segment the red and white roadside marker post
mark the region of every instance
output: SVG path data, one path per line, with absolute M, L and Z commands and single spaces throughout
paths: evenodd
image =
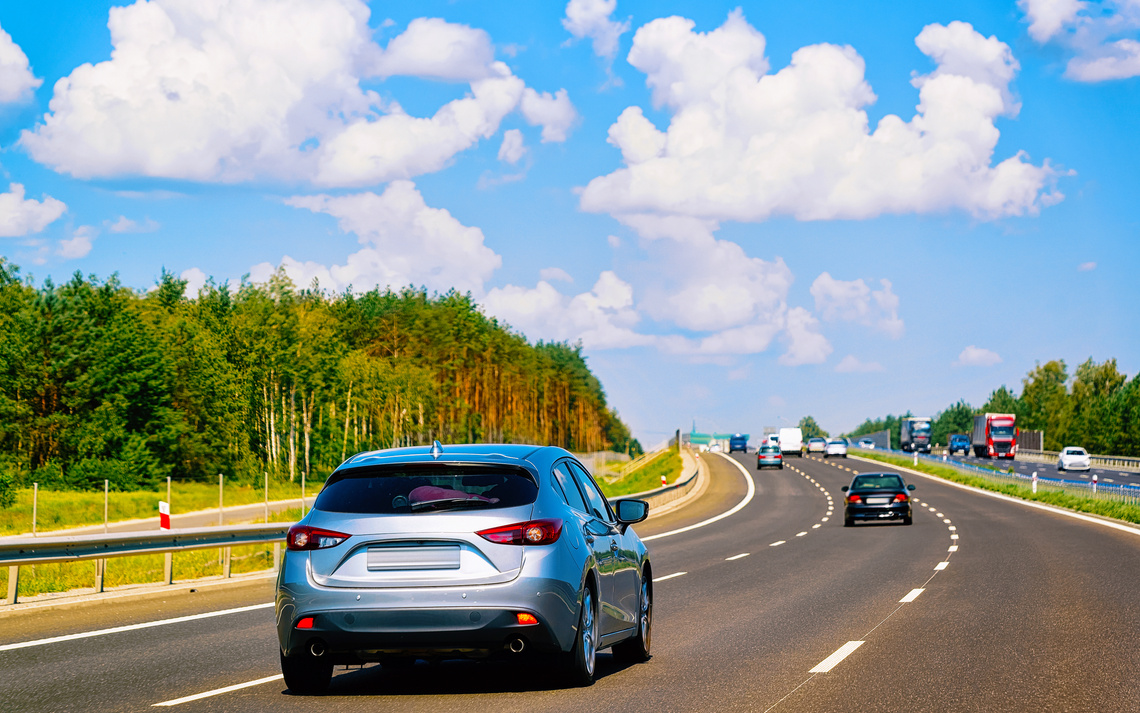
M 159 510 L 160 530 L 171 530 L 170 513 L 170 503 L 167 501 L 159 501 Z M 163 581 L 167 584 L 173 584 L 173 575 L 172 552 L 166 552 L 164 555 L 164 576 Z
M 1092 485 L 1093 493 L 1096 494 L 1097 490 L 1098 478 L 1097 474 L 1093 474 L 1092 479 Z
M 1037 494 L 1037 490 L 1038 480 L 1037 471 L 1032 472 L 1032 492 Z
M 666 487 L 667 485 L 667 478 L 665 474 L 662 474 L 661 479 L 661 483 L 662 487 Z

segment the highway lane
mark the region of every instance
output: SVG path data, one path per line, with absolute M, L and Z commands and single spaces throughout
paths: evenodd
M 1113 468 L 1094 467 L 1087 471 L 1059 471 L 1056 466 L 1056 462 L 1043 463 L 1030 461 L 980 458 L 974 456 L 948 455 L 946 459 L 972 465 L 986 467 L 1012 468 L 1021 475 L 1029 476 L 1036 471 L 1039 478 L 1048 478 L 1078 481 L 1090 481 L 1093 475 L 1097 475 L 1099 483 L 1140 486 L 1140 472 L 1126 471 Z
M 603 654 L 598 682 L 589 689 L 564 689 L 541 670 L 508 665 L 457 662 L 393 672 L 374 667 L 337 673 L 329 697 L 301 699 L 288 694 L 279 680 L 179 705 L 177 710 L 464 710 L 482 704 L 502 711 L 627 709 L 694 710 L 865 710 L 869 702 L 877 710 L 1127 710 L 1135 699 L 1136 644 L 1137 576 L 1119 562 L 1136 562 L 1140 539 L 916 478 L 919 499 L 937 509 L 916 511 L 914 526 L 876 525 L 842 528 L 840 487 L 851 479 L 850 469 L 885 469 L 858 461 L 791 459 L 786 469 L 755 472 L 753 455 L 737 456 L 755 482 L 756 497 L 737 514 L 700 529 L 650 541 L 656 577 L 686 573 L 657 583 L 653 660 L 623 669 Z M 145 710 L 157 703 L 278 674 L 271 611 L 255 611 L 0 653 L 0 696 L 6 710 Z M 723 456 L 708 456 L 713 484 L 696 504 L 638 527 L 644 538 L 704 519 L 739 502 L 748 489 L 743 474 Z M 827 674 L 808 672 L 852 640 L 865 642 Z M 76 613 L 71 624 L 95 629 L 115 618 L 97 607 Z M 223 603 L 228 606 L 270 600 L 268 588 Z M 8 619 L 0 645 L 19 636 Z M 911 603 L 898 602 L 917 587 L 925 590 Z M 828 493 L 837 509 L 828 515 Z

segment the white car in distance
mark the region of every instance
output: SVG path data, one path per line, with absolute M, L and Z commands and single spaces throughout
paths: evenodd
M 1057 467 L 1058 471 L 1075 470 L 1080 470 L 1087 471 L 1091 469 L 1091 460 L 1089 455 L 1084 448 L 1078 447 L 1066 447 L 1060 452 Z
M 837 456 L 847 458 L 848 442 L 845 438 L 834 438 L 828 440 L 825 446 L 824 453 L 825 458 L 833 456 Z

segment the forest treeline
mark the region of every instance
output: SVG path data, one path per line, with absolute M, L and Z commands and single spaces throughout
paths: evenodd
M 946 444 L 950 433 L 971 433 L 974 414 L 990 412 L 1015 414 L 1020 430 L 1044 430 L 1045 450 L 1057 451 L 1066 446 L 1082 446 L 1092 453 L 1140 457 L 1140 374 L 1129 378 L 1118 370 L 1115 358 L 1099 364 L 1090 359 L 1078 366 L 1071 376 L 1063 359 L 1036 365 L 1023 379 L 1020 395 L 1004 385 L 993 391 L 985 404 L 976 409 L 963 399 L 935 415 L 931 434 L 935 443 Z M 899 448 L 899 419 L 914 415 L 909 412 L 866 421 L 848 435 L 854 437 L 884 430 L 891 432 L 892 447 Z
M 36 286 L 0 257 L 0 480 L 0 489 L 39 482 L 42 487 L 101 488 L 106 478 L 114 489 L 131 490 L 173 478 L 260 478 L 264 470 L 279 478 L 297 479 L 303 471 L 320 480 L 348 455 L 363 450 L 433 442 L 523 442 L 558 445 L 574 451 L 619 450 L 637 455 L 641 448 L 607 401 L 601 384 L 588 367 L 578 345 L 531 342 L 483 313 L 468 294 L 429 295 L 422 289 L 333 294 L 314 289 L 297 289 L 280 270 L 265 284 L 242 283 L 236 290 L 210 282 L 192 300 L 184 296 L 186 282 L 165 272 L 155 289 L 143 294 L 122 286 L 115 276 L 105 280 L 77 274 L 65 284 Z

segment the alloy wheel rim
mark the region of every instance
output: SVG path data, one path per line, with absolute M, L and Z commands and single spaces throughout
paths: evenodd
M 645 650 L 648 651 L 650 642 L 650 628 L 651 606 L 649 590 L 647 582 L 642 581 L 641 611 L 640 623 L 641 627 L 641 635 Z
M 591 590 L 586 590 L 583 601 L 584 613 L 583 612 L 582 641 L 582 648 L 585 659 L 585 665 L 588 673 L 592 675 L 594 671 L 595 661 L 594 634 L 594 616 Z

